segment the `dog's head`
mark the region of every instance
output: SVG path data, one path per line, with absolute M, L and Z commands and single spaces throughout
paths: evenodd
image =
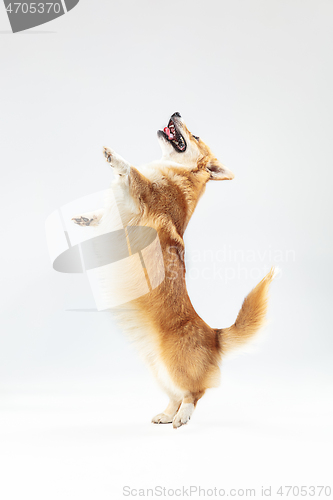
M 198 137 L 192 134 L 186 126 L 180 114 L 177 112 L 171 116 L 167 127 L 158 131 L 158 137 L 162 150 L 163 158 L 176 162 L 189 169 L 194 171 L 204 169 L 209 173 L 209 179 L 214 180 L 230 180 L 234 178 L 234 174 L 230 171 L 220 162 L 216 159 L 206 144 Z

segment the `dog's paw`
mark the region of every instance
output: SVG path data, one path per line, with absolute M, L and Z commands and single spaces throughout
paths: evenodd
M 194 405 L 190 403 L 186 403 L 188 404 L 182 404 L 182 405 L 179 410 L 175 416 L 173 420 L 173 428 L 176 429 L 188 423 L 193 413 L 194 409 Z
M 112 154 L 113 152 L 109 148 L 103 147 L 103 153 L 105 157 L 107 162 L 110 163 L 112 162 Z
M 172 423 L 173 420 L 171 416 L 163 413 L 161 413 L 155 416 L 154 416 L 151 422 L 157 424 L 165 424 Z
M 98 218 L 95 216 L 91 217 L 93 218 L 88 218 L 84 216 L 76 216 L 72 218 L 75 224 L 82 226 L 97 226 L 98 224 Z
M 104 147 L 103 150 L 103 154 L 106 160 L 118 175 L 123 176 L 128 175 L 130 170 L 130 164 L 114 151 L 108 148 Z
M 173 428 L 176 429 L 188 423 L 191 417 L 190 416 L 180 415 L 177 414 L 174 418 L 172 424 L 173 422 Z

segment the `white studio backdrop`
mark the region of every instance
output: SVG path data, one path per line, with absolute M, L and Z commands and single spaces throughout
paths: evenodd
M 1 111 L 1 164 L 2 246 L 0 369 L 1 468 L 0 495 L 2 499 L 123 499 L 123 487 L 139 488 L 197 486 L 208 488 L 255 488 L 258 497 L 262 487 L 272 487 L 271 498 L 281 498 L 276 492 L 280 485 L 329 485 L 332 438 L 332 328 L 330 324 L 332 232 L 332 63 L 333 3 L 326 1 L 172 1 L 163 4 L 149 1 L 93 2 L 82 0 L 70 13 L 45 25 L 12 35 L 5 10 L 0 8 Z M 107 312 L 98 312 L 86 276 L 56 273 L 49 260 L 44 221 L 55 209 L 108 187 L 113 175 L 102 156 L 102 146 L 112 147 L 135 166 L 159 158 L 160 152 L 155 134 L 175 111 L 180 111 L 191 131 L 204 139 L 218 157 L 236 176 L 232 182 L 209 183 L 186 232 L 188 292 L 197 311 L 213 328 L 232 325 L 245 295 L 275 262 L 281 269 L 280 277 L 272 284 L 268 325 L 250 352 L 224 359 L 221 386 L 203 397 L 189 426 L 176 431 L 168 426 L 152 426 L 149 419 L 165 405 L 166 398 Z

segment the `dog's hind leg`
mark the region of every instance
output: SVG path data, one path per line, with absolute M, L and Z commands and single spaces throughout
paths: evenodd
M 189 393 L 183 400 L 180 407 L 173 420 L 173 428 L 177 428 L 188 423 L 193 413 L 197 403 L 200 398 L 204 395 L 205 391 L 194 393 Z
M 172 423 L 175 416 L 181 404 L 181 400 L 171 399 L 170 399 L 169 403 L 166 409 L 161 413 L 153 417 L 152 422 L 152 423 L 159 424 L 163 424 Z

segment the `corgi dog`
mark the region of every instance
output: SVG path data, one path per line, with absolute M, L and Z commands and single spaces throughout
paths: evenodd
M 207 389 L 218 386 L 220 372 L 219 367 L 222 355 L 233 347 L 241 345 L 253 336 L 263 324 L 267 310 L 268 288 L 275 275 L 274 268 L 261 280 L 245 299 L 234 324 L 227 328 L 211 328 L 196 312 L 187 293 L 185 278 L 184 247 L 184 232 L 208 181 L 232 180 L 235 176 L 212 153 L 203 140 L 190 132 L 178 111 L 171 117 L 167 127 L 157 133 L 162 152 L 161 160 L 136 168 L 111 149 L 104 147 L 103 154 L 115 173 L 115 179 L 111 187 L 124 227 L 145 226 L 154 229 L 157 233 L 161 252 L 151 252 L 149 266 L 153 274 L 161 274 L 161 265 L 164 274 L 157 287 L 150 287 L 147 293 L 131 301 L 131 287 L 137 286 L 137 268 L 130 269 L 127 276 L 103 276 L 103 267 L 100 268 L 100 277 L 105 293 L 121 293 L 124 307 L 118 307 L 116 312 L 120 325 L 138 345 L 139 349 L 162 387 L 171 399 L 165 410 L 153 417 L 152 422 L 156 424 L 172 423 L 175 429 L 188 423 L 198 402 Z M 87 213 L 73 217 L 75 224 L 92 227 L 101 234 L 112 230 L 113 207 L 111 197 L 106 199 L 104 208 L 92 213 Z M 123 288 L 120 282 L 127 279 L 127 285 Z

